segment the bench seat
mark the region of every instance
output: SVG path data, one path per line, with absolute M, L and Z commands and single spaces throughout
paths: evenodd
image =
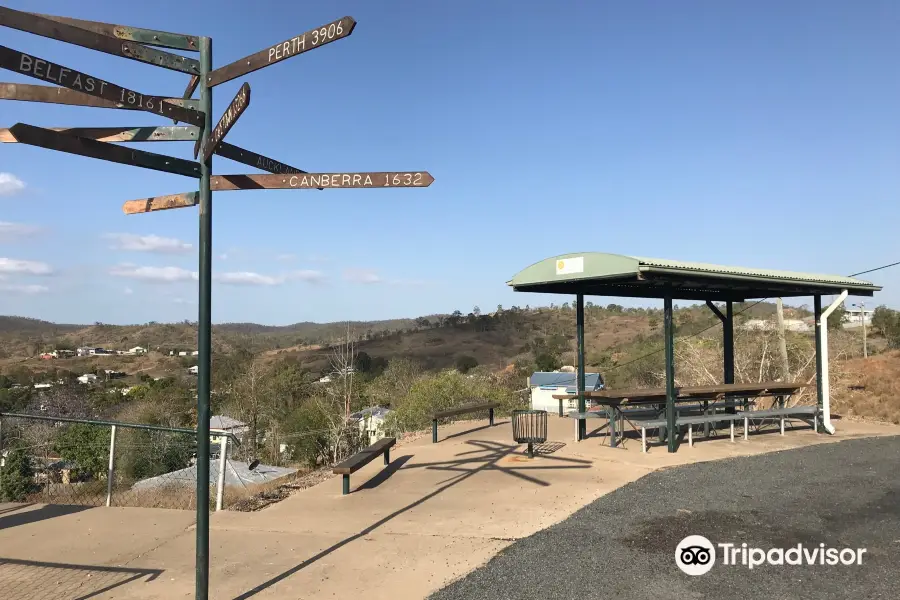
M 494 409 L 500 406 L 499 402 L 486 401 L 484 402 L 469 404 L 434 412 L 432 416 L 432 443 L 437 443 L 438 439 L 438 421 L 441 419 L 476 412 L 488 411 L 489 419 L 489 426 L 494 426 Z
M 380 455 L 384 455 L 384 465 L 390 464 L 390 448 L 395 445 L 396 439 L 391 437 L 387 437 L 378 441 L 343 461 L 333 467 L 333 473 L 342 475 L 343 483 L 342 487 L 343 495 L 349 494 L 349 479 L 350 475 L 360 469 Z

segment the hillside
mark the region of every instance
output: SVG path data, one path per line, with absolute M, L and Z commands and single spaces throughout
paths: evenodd
M 566 364 L 574 364 L 575 312 L 567 302 L 559 306 L 520 309 L 516 307 L 483 315 L 476 309 L 467 315 L 460 313 L 384 321 L 362 321 L 346 323 L 298 323 L 286 326 L 273 326 L 250 323 L 226 323 L 213 326 L 213 349 L 218 355 L 246 351 L 275 360 L 288 358 L 314 373 L 329 370 L 330 347 L 344 338 L 349 327 L 357 351 L 385 361 L 395 357 L 412 358 L 428 369 L 452 367 L 460 356 L 473 357 L 477 363 L 495 371 L 535 353 L 536 345 L 544 344 Z M 138 325 L 109 325 L 98 322 L 92 325 L 60 324 L 17 317 L 0 317 L 0 367 L 22 366 L 39 370 L 60 368 L 77 373 L 106 368 L 157 375 L 191 364 L 197 359 L 170 357 L 170 351 L 194 351 L 197 333 L 195 323 L 149 323 Z M 626 309 L 613 303 L 604 307 L 587 303 L 585 337 L 588 363 L 598 368 L 628 354 L 631 345 L 656 347 L 663 318 L 659 309 Z M 81 346 L 101 347 L 113 350 L 126 350 L 137 345 L 151 350 L 149 357 L 112 356 L 43 361 L 36 356 L 43 351 Z M 686 333 L 718 323 L 706 307 L 694 305 L 676 310 L 676 324 Z M 774 312 L 774 305 L 762 304 L 735 308 L 742 318 L 765 317 Z M 791 309 L 799 317 L 802 311 Z

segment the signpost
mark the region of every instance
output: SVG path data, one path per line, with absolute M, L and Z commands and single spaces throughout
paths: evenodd
M 250 87 L 248 83 L 244 83 L 228 107 L 211 133 L 203 148 L 203 161 L 208 160 L 219 146 L 227 134 L 248 107 L 250 102 Z M 195 150 L 194 155 L 197 156 L 197 150 L 199 146 L 195 146 Z
M 144 95 L 104 80 L 27 53 L 0 46 L 0 67 L 61 87 L 0 83 L 0 99 L 140 110 L 172 119 L 176 126 L 45 128 L 20 123 L 0 131 L 0 142 L 25 144 L 199 179 L 199 190 L 129 201 L 122 208 L 127 215 L 196 206 L 200 207 L 198 319 L 197 492 L 195 599 L 209 599 L 209 411 L 211 363 L 212 201 L 212 191 L 279 189 L 356 188 L 377 189 L 427 187 L 435 180 L 427 171 L 309 173 L 285 163 L 224 142 L 224 138 L 250 104 L 250 86 L 245 82 L 214 129 L 212 123 L 213 87 L 349 36 L 357 25 L 353 17 L 345 17 L 293 37 L 216 70 L 212 69 L 212 43 L 209 37 L 180 34 L 70 18 L 21 12 L 0 6 L 0 25 L 192 75 L 181 99 Z M 138 142 L 194 141 L 198 162 L 127 148 L 110 142 Z M 272 174 L 212 175 L 213 153 Z M 153 47 L 200 52 L 198 61 Z M 199 86 L 200 100 L 190 99 Z

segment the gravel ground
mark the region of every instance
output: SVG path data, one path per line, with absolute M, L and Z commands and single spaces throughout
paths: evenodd
M 595 501 L 557 525 L 515 543 L 483 567 L 434 594 L 433 600 L 500 600 L 614 598 L 618 600 L 653 598 L 703 599 L 728 598 L 777 600 L 806 598 L 815 600 L 897 598 L 900 585 L 900 437 L 848 441 L 750 457 L 697 464 L 655 472 Z M 685 536 L 703 535 L 715 544 L 732 542 L 762 549 L 804 547 L 866 548 L 861 565 L 763 566 L 755 567 L 722 565 L 722 555 L 717 547 L 717 562 L 708 574 L 692 577 L 681 572 L 675 563 L 675 547 Z

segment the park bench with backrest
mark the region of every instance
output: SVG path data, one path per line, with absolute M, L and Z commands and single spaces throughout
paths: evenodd
M 465 414 L 488 411 L 489 417 L 489 426 L 494 426 L 494 409 L 501 405 L 497 402 L 488 402 L 483 402 L 468 404 L 440 411 L 433 412 L 432 433 L 432 442 L 437 444 L 438 438 L 438 420 Z
M 373 460 L 380 455 L 384 455 L 384 465 L 387 466 L 390 462 L 390 448 L 394 446 L 396 442 L 395 438 L 387 437 L 378 441 L 357 453 L 340 463 L 333 468 L 333 473 L 342 475 L 342 494 L 346 495 L 350 493 L 350 475 L 358 470 Z

